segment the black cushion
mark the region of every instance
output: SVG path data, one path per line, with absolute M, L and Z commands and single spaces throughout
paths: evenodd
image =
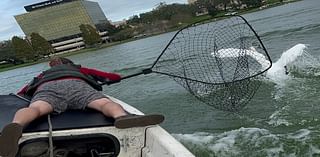
M 109 126 L 113 126 L 114 120 L 113 118 L 106 117 L 100 112 L 89 109 L 85 110 L 70 110 L 61 114 L 57 115 L 51 115 L 51 119 L 53 130 L 63 130 L 70 129 L 87 128 L 94 127 Z M 0 126 L 1 130 L 6 124 L 11 123 L 12 120 L 16 111 L 21 108 L 29 106 L 29 102 L 18 97 L 14 95 L 0 95 Z M 43 116 L 28 125 L 24 130 L 24 132 L 32 132 L 45 131 L 49 128 L 48 124 L 48 120 L 47 116 Z

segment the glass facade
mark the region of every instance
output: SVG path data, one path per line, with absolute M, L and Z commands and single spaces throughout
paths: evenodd
M 15 16 L 16 20 L 27 37 L 34 32 L 38 33 L 42 36 L 49 41 L 62 38 L 65 38 L 69 36 L 73 36 L 81 33 L 79 26 L 82 24 L 89 24 L 93 26 L 101 21 L 105 21 L 107 20 L 98 3 L 84 0 L 80 0 L 78 1 L 74 1 L 57 5 L 51 6 L 33 11 L 23 14 Z
M 82 3 L 86 10 L 89 16 L 94 24 L 104 23 L 107 22 L 107 19 L 104 14 L 98 3 L 89 1 L 82 1 Z

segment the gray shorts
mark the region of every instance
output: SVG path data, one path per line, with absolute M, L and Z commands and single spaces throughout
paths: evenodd
M 82 109 L 86 108 L 89 103 L 95 100 L 103 98 L 107 98 L 105 95 L 98 91 L 93 88 L 84 81 L 83 80 L 71 79 L 63 79 L 65 80 L 60 80 L 52 81 L 45 83 L 39 86 L 33 97 L 30 103 L 40 100 L 47 102 L 51 105 L 52 105 L 54 112 L 59 113 L 66 111 L 68 109 Z

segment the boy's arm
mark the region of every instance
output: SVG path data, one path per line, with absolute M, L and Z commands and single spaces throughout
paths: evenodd
M 82 73 L 94 76 L 101 77 L 102 77 L 109 80 L 115 81 L 119 81 L 121 80 L 121 76 L 119 74 L 106 72 L 94 69 L 87 68 L 83 67 L 80 68 L 81 73 Z

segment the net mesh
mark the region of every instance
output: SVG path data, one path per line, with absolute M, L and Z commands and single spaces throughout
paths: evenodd
M 153 72 L 170 76 L 197 98 L 203 102 L 220 110 L 229 111 L 237 111 L 243 108 L 253 96 L 259 87 L 261 82 L 260 80 L 261 74 L 271 67 L 271 60 L 258 36 L 242 16 L 234 16 L 232 17 L 210 22 L 206 21 L 189 26 L 177 32 L 161 55 L 152 67 Z

